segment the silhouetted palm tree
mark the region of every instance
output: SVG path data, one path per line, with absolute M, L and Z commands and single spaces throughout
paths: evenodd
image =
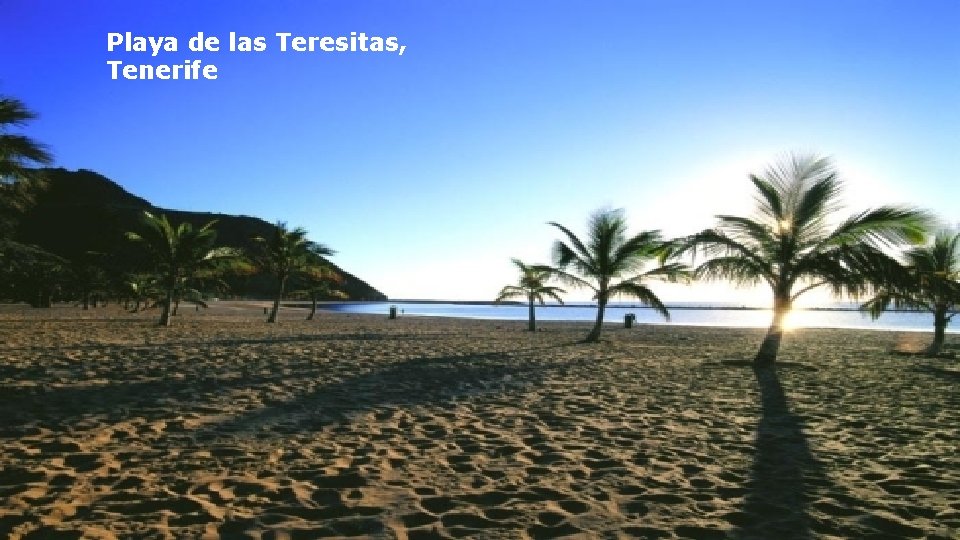
M 172 306 L 181 296 L 192 297 L 194 292 L 185 290 L 187 282 L 201 272 L 237 258 L 237 252 L 230 248 L 215 248 L 216 231 L 212 228 L 217 221 L 211 221 L 198 229 L 187 223 L 182 223 L 176 227 L 172 226 L 165 215 L 154 215 L 148 212 L 144 212 L 142 232 L 127 232 L 128 239 L 143 243 L 152 255 L 164 294 L 159 325 L 169 326 Z
M 295 274 L 314 265 L 322 263 L 321 256 L 335 254 L 333 250 L 326 246 L 307 239 L 307 231 L 300 227 L 290 230 L 284 222 L 278 222 L 269 238 L 259 236 L 254 238 L 257 249 L 252 258 L 262 270 L 268 273 L 276 279 L 278 287 L 277 295 L 267 321 L 271 323 L 276 323 L 280 306 L 288 279 Z
M 38 116 L 31 111 L 19 99 L 3 97 L 0 101 L 0 176 L 6 177 L 13 176 L 19 176 L 27 172 L 27 168 L 36 164 L 45 164 L 52 161 L 52 157 L 43 145 L 25 136 L 7 133 L 12 126 L 21 126 Z
M 94 307 L 97 307 L 97 298 L 106 294 L 108 286 L 108 277 L 106 272 L 98 263 L 97 259 L 101 254 L 94 252 L 87 252 L 72 261 L 72 284 L 80 298 L 83 310 L 88 310 L 91 299 L 93 299 Z
M 843 186 L 830 159 L 812 155 L 790 156 L 771 166 L 761 175 L 748 176 L 757 190 L 756 214 L 753 218 L 719 215 L 716 228 L 705 230 L 688 238 L 684 249 L 700 250 L 712 258 L 696 267 L 695 276 L 710 279 L 727 279 L 739 285 L 767 284 L 773 292 L 773 320 L 754 360 L 757 366 L 771 365 L 776 361 L 782 337 L 784 319 L 799 296 L 818 287 L 830 287 L 835 294 L 862 295 L 872 286 L 870 276 L 880 268 L 889 267 L 891 259 L 880 250 L 891 245 L 922 241 L 931 218 L 923 212 L 912 208 L 886 206 L 856 213 L 833 227 L 828 221 L 839 207 L 839 196 Z
M 584 242 L 564 226 L 554 222 L 548 223 L 564 233 L 567 241 L 557 240 L 553 245 L 554 275 L 562 281 L 576 287 L 583 287 L 591 289 L 598 304 L 596 323 L 584 342 L 599 342 L 605 308 L 610 298 L 616 296 L 631 296 L 650 306 L 665 318 L 669 320 L 669 312 L 660 300 L 644 282 L 649 279 L 675 281 L 687 276 L 686 266 L 676 263 L 664 263 L 670 253 L 670 243 L 663 240 L 658 230 L 644 231 L 632 236 L 627 236 L 627 224 L 622 210 L 600 209 L 591 215 L 588 222 L 588 235 Z M 645 264 L 656 259 L 660 264 L 652 270 L 641 272 Z
M 506 299 L 522 297 L 528 301 L 528 331 L 536 331 L 535 303 L 539 302 L 542 306 L 545 302 L 544 297 L 552 298 L 562 304 L 564 303 L 558 294 L 567 292 L 560 288 L 546 285 L 553 272 L 552 268 L 542 265 L 527 265 L 515 257 L 512 261 L 520 273 L 518 284 L 504 286 L 499 293 L 495 301 L 499 303 Z
M 42 182 L 42 177 L 30 167 L 52 163 L 52 157 L 45 146 L 24 135 L 9 133 L 10 128 L 22 126 L 37 116 L 20 101 L 13 98 L 0 97 L 0 234 L 5 236 L 10 233 L 14 220 L 31 204 Z
M 36 246 L 14 242 L 0 238 L 0 293 L 3 297 L 27 301 L 32 307 L 51 308 L 53 297 L 70 278 L 70 262 L 62 257 L 48 252 Z
M 944 343 L 946 326 L 960 310 L 960 232 L 940 231 L 930 245 L 914 248 L 903 255 L 905 263 L 899 276 L 888 280 L 862 308 L 877 318 L 892 305 L 897 309 L 905 308 L 929 311 L 934 317 L 934 339 L 926 351 L 928 355 L 935 356 L 941 353 Z

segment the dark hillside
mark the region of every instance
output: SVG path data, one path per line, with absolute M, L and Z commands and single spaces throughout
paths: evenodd
M 269 234 L 274 225 L 256 217 L 160 209 L 145 200 L 130 193 L 108 178 L 89 170 L 44 169 L 49 181 L 49 187 L 38 199 L 36 205 L 21 221 L 17 236 L 20 242 L 37 245 L 52 253 L 74 260 L 89 252 L 101 253 L 118 264 L 136 263 L 142 253 L 124 237 L 126 231 L 137 230 L 143 211 L 166 214 L 173 224 L 185 221 L 198 226 L 217 219 L 218 245 L 248 249 L 252 236 Z M 335 266 L 348 280 L 343 287 L 352 299 L 384 300 L 384 295 L 357 277 Z M 236 283 L 233 292 L 252 297 L 266 297 L 272 294 L 272 285 L 268 280 L 255 276 Z

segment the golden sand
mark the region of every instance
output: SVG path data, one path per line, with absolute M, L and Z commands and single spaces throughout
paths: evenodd
M 185 310 L 170 329 L 155 327 L 156 311 L 131 316 L 112 306 L 94 310 L 5 308 L 0 324 L 0 538 L 94 538 L 301 539 L 331 537 L 398 538 L 958 538 L 960 527 L 960 373 L 957 360 L 902 356 L 889 352 L 910 335 L 891 332 L 808 330 L 787 335 L 776 374 L 758 375 L 745 364 L 762 336 L 757 330 L 648 326 L 626 329 L 610 326 L 601 345 L 579 345 L 585 326 L 546 323 L 540 333 L 523 332 L 525 323 L 326 314 L 306 323 L 300 310 L 286 310 L 279 325 L 266 325 L 257 305 L 220 303 L 208 311 Z

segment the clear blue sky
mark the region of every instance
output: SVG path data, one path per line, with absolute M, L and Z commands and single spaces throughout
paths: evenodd
M 745 175 L 787 151 L 813 151 L 833 156 L 848 180 L 849 210 L 885 203 L 907 203 L 932 209 L 952 224 L 960 220 L 960 1 L 699 1 L 640 0 L 619 2 L 395 1 L 365 2 L 213 2 L 0 0 L 0 94 L 18 97 L 41 115 L 25 132 L 52 147 L 59 167 L 94 169 L 161 207 L 252 215 L 308 228 L 313 238 L 338 250 L 335 261 L 392 297 L 489 299 L 515 276 L 509 257 L 547 263 L 554 230 L 544 223 L 557 220 L 579 232 L 588 213 L 601 206 L 625 207 L 633 226 L 679 236 L 712 224 L 713 214 L 748 212 L 751 199 Z M 400 38 L 405 54 L 280 53 L 275 33 L 344 36 L 352 31 Z M 219 67 L 218 81 L 111 81 L 108 60 L 173 65 L 195 57 Z M 226 39 L 229 32 L 267 37 L 268 51 L 258 53 L 193 53 L 186 41 L 200 31 Z M 158 54 L 107 52 L 107 32 L 129 32 L 142 36 L 177 36 L 180 51 Z M 661 288 L 664 299 L 728 299 L 736 295 L 719 287 Z

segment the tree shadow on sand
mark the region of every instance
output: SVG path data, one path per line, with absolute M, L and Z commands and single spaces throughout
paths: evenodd
M 164 419 L 169 416 L 172 404 L 187 403 L 194 411 L 215 412 L 210 406 L 205 404 L 209 397 L 219 395 L 234 388 L 260 387 L 282 382 L 282 374 L 247 379 L 206 376 L 193 376 L 180 379 L 162 378 L 130 381 L 118 380 L 103 384 L 82 383 L 54 386 L 46 383 L 28 386 L 0 386 L 4 398 L 0 403 L 0 418 L 4 418 L 0 430 L 0 443 L 5 438 L 17 438 L 40 427 L 57 430 L 68 429 L 79 422 L 91 419 L 111 423 L 135 417 L 151 420 Z
M 924 365 L 913 368 L 915 371 L 929 375 L 951 382 L 960 382 L 960 368 L 948 368 L 930 365 Z
M 792 412 L 775 367 L 753 369 L 760 390 L 761 416 L 757 430 L 754 462 L 749 490 L 744 504 L 742 521 L 733 533 L 733 537 L 742 539 L 797 538 L 810 538 L 812 522 L 808 512 L 809 503 L 815 498 L 815 493 L 832 486 L 821 464 L 814 455 L 804 433 L 804 419 Z
M 257 433 L 262 439 L 264 431 L 279 437 L 315 431 L 327 426 L 348 421 L 350 415 L 390 408 L 452 403 L 474 395 L 504 396 L 537 385 L 548 376 L 579 366 L 585 360 L 562 360 L 543 362 L 534 350 L 479 352 L 466 355 L 410 358 L 362 373 L 349 374 L 342 379 L 321 384 L 290 399 L 273 401 L 260 408 L 234 415 L 223 421 L 206 425 L 195 433 L 196 440 L 211 440 L 243 433 Z M 567 345 L 552 345 L 547 348 L 562 347 Z
M 137 417 L 147 421 L 171 419 L 171 409 L 190 414 L 224 414 L 223 400 L 236 392 L 259 395 L 259 403 L 251 410 L 236 412 L 225 420 L 201 428 L 197 438 L 206 439 L 240 431 L 257 430 L 264 424 L 285 424 L 287 431 L 292 418 L 308 415 L 304 430 L 318 421 L 381 406 L 427 404 L 482 392 L 501 392 L 525 386 L 559 367 L 559 362 L 534 362 L 543 346 L 508 351 L 478 351 L 467 355 L 420 356 L 389 363 L 358 366 L 348 363 L 315 362 L 307 356 L 287 366 L 288 370 L 270 369 L 269 365 L 228 364 L 217 366 L 181 362 L 172 368 L 161 365 L 132 367 L 126 364 L 103 364 L 93 380 L 74 370 L 67 372 L 70 382 L 65 384 L 42 364 L 0 368 L 4 398 L 0 403 L 0 438 L 18 438 L 39 426 L 60 430 L 93 418 L 111 423 Z M 135 354 L 137 346 L 100 347 L 100 352 L 122 356 Z M 231 345 L 288 343 L 301 340 L 283 338 L 276 340 L 232 340 Z M 312 338 L 316 341 L 347 339 L 343 335 Z M 384 336 L 368 335 L 349 339 L 388 339 Z M 291 384 L 290 369 L 295 370 L 297 383 Z M 205 345 L 213 350 L 223 345 L 219 342 Z M 558 343 L 546 348 L 566 346 Z
M 145 344 L 69 344 L 66 349 L 83 351 L 90 350 L 110 354 L 141 350 L 153 350 L 164 347 L 201 347 L 205 348 L 253 345 L 272 345 L 345 341 L 406 341 L 419 342 L 427 340 L 442 340 L 447 336 L 441 332 L 430 333 L 420 332 L 387 334 L 371 332 L 349 334 L 339 333 L 283 336 L 276 336 L 265 338 L 233 338 L 207 339 L 191 341 L 181 340 L 160 335 L 147 335 Z M 63 345 L 31 346 L 7 347 L 6 352 L 34 353 L 51 352 L 58 353 L 65 349 Z

